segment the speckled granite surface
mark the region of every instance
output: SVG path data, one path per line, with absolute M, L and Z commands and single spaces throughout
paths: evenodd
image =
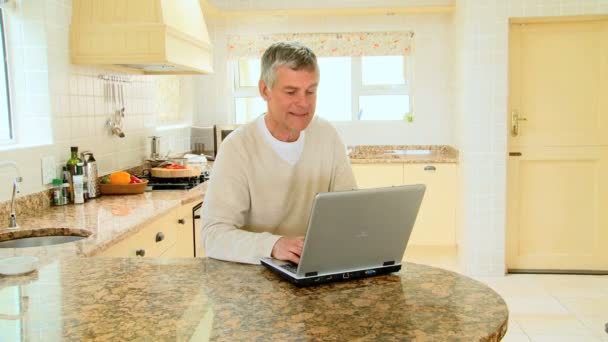
M 410 263 L 397 274 L 303 289 L 292 286 L 261 266 L 243 265 L 207 259 L 80 258 L 72 257 L 56 261 L 29 275 L 17 277 L 0 278 L 0 293 L 18 293 L 20 301 L 12 306 L 2 306 L 0 314 L 19 316 L 23 340 L 88 340 L 111 341 L 125 340 L 158 341 L 206 340 L 223 341 L 316 341 L 320 340 L 341 341 L 359 340 L 366 341 L 497 341 L 506 333 L 508 313 L 506 305 L 500 296 L 483 284 L 460 275 L 443 270 Z M 10 331 L 0 331 L 7 340 L 11 340 Z M 20 304 L 28 309 L 19 311 Z
M 373 163 L 458 163 L 458 150 L 450 146 L 442 145 L 363 145 L 361 146 L 349 146 L 348 149 L 350 152 L 349 156 L 352 164 Z
M 24 214 L 18 215 L 17 220 L 20 227 L 16 230 L 0 229 L 0 241 L 23 237 L 52 235 L 60 232 L 83 236 L 88 231 L 91 235 L 86 239 L 72 243 L 40 247 L 12 249 L 0 248 L 0 257 L 19 255 L 33 255 L 45 260 L 50 258 L 76 255 L 83 256 L 89 256 L 96 255 L 110 246 L 134 234 L 151 222 L 169 211 L 183 204 L 202 201 L 208 184 L 204 183 L 195 188 L 187 191 L 162 191 L 148 192 L 137 195 L 113 196 L 104 196 L 89 201 L 81 205 L 69 205 L 58 207 L 52 207 L 39 211 L 34 211 L 28 215 Z

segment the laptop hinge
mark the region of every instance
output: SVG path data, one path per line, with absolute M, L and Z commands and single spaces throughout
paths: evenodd
M 384 266 L 394 265 L 396 263 L 393 261 L 387 261 L 383 263 L 383 267 Z
M 305 272 L 305 277 L 314 276 L 318 275 L 318 272 L 307 272 L 306 274 Z

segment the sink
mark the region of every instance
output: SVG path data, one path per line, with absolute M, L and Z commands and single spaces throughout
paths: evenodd
M 23 248 L 45 246 L 74 242 L 86 238 L 91 234 L 87 232 L 83 234 L 87 236 L 77 235 L 53 235 L 45 236 L 23 237 L 4 241 L 0 241 L 0 248 Z
M 389 152 L 384 153 L 386 154 L 395 155 L 428 155 L 432 153 L 433 152 L 429 149 L 407 149 L 403 150 L 393 150 Z

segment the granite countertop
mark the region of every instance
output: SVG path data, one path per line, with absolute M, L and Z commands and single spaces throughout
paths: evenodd
M 455 148 L 445 145 L 363 145 L 359 146 L 348 146 L 349 156 L 352 164 L 389 163 L 458 163 L 459 152 Z
M 84 258 L 70 257 L 57 260 L 28 275 L 0 278 L 0 294 L 3 305 L 0 310 L 0 320 L 14 321 L 15 330 L 3 329 L 0 333 L 8 340 L 55 340 L 95 340 L 104 341 L 127 340 L 208 340 L 223 341 L 352 340 L 357 338 L 367 341 L 499 341 L 507 331 L 508 310 L 503 298 L 482 283 L 452 272 L 407 262 L 399 273 L 383 276 L 300 289 L 282 280 L 261 266 L 237 264 L 208 259 Z
M 37 256 L 44 261 L 54 257 L 76 256 L 92 256 L 98 254 L 112 245 L 134 234 L 167 212 L 184 204 L 202 201 L 208 184 L 204 183 L 188 191 L 156 191 L 135 195 L 111 196 L 104 196 L 88 201 L 81 205 L 69 205 L 49 208 L 32 215 L 21 215 L 17 218 L 19 226 L 16 230 L 0 229 L 0 241 L 26 237 L 45 236 L 60 233 L 72 235 L 88 236 L 88 238 L 72 243 L 38 247 L 13 249 L 9 248 L 0 248 L 0 257 L 19 255 L 32 255 Z

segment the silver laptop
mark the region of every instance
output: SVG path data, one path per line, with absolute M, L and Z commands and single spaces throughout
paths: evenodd
M 425 185 L 419 184 L 379 188 L 320 193 L 314 198 L 303 249 L 299 264 L 268 258 L 260 259 L 263 265 L 296 285 L 301 286 L 373 276 L 399 271 L 401 267 L 401 263 L 425 190 Z

